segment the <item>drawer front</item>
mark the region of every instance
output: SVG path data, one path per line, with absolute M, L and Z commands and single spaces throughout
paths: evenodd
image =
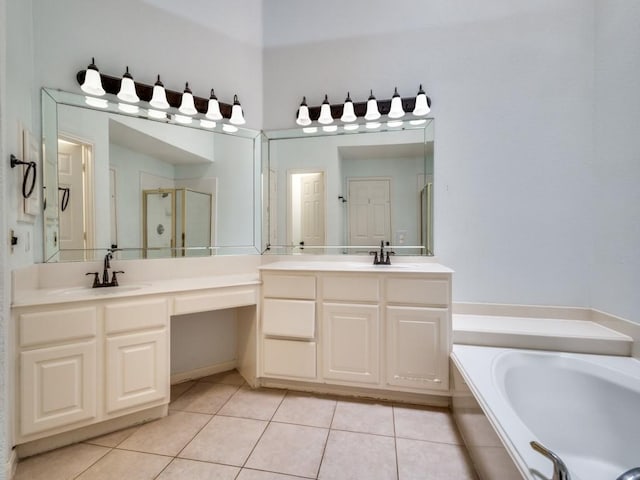
M 264 300 L 263 305 L 263 334 L 269 336 L 275 336 L 290 337 L 304 339 L 313 339 L 315 336 L 315 302 L 307 300 L 295 300 L 273 299 L 269 298 Z
M 311 300 L 316 298 L 316 283 L 315 276 L 309 275 L 271 275 L 263 274 L 263 297 L 287 298 L 300 299 L 309 299 Z
M 160 328 L 166 326 L 168 322 L 168 315 L 167 300 L 164 298 L 160 298 L 142 301 L 132 301 L 109 304 L 105 306 L 105 330 L 107 334 L 112 334 L 151 328 Z
M 429 279 L 411 278 L 390 278 L 386 280 L 386 288 L 387 302 L 392 303 L 447 307 L 450 300 L 450 283 L 448 279 L 437 279 L 433 278 Z
M 269 339 L 263 340 L 263 370 L 264 376 L 279 376 L 312 379 L 316 379 L 316 343 L 289 340 Z
M 174 300 L 174 308 L 173 313 L 177 315 L 223 309 L 257 304 L 257 293 L 256 288 L 237 288 L 232 290 L 194 294 L 177 295 Z
M 21 347 L 28 347 L 37 345 L 77 339 L 95 337 L 97 330 L 97 316 L 95 307 L 88 307 L 84 308 L 72 308 L 60 310 L 23 314 L 19 314 L 19 342 Z
M 379 301 L 379 282 L 377 277 L 371 276 L 324 276 L 322 282 L 322 287 L 323 297 L 325 300 L 346 301 L 370 301 L 375 302 Z

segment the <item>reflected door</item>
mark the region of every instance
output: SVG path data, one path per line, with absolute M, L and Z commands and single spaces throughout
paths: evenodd
M 390 190 L 390 179 L 349 179 L 348 185 L 349 226 L 348 231 L 349 245 L 376 246 L 382 241 L 391 241 Z
M 175 236 L 175 191 L 171 189 L 164 190 L 161 189 L 153 191 L 144 191 L 144 228 L 143 232 L 144 236 L 143 240 L 146 257 L 166 256 L 166 249 L 170 249 L 174 247 Z
M 60 224 L 59 237 L 61 249 L 85 249 L 84 189 L 83 172 L 83 145 L 60 139 L 58 143 L 58 192 L 59 220 Z
M 292 243 L 310 246 L 325 245 L 325 189 L 323 172 L 314 172 L 312 173 L 298 173 L 290 175 L 291 187 L 291 197 L 290 214 L 291 236 Z

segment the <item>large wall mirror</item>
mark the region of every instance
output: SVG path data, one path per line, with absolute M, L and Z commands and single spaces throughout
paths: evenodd
M 261 132 L 241 128 L 231 132 L 222 131 L 220 123 L 213 129 L 200 127 L 196 120 L 190 125 L 174 124 L 171 116 L 161 121 L 121 112 L 116 102 L 102 101 L 100 108 L 88 105 L 84 96 L 43 88 L 42 95 L 44 166 L 44 261 L 81 261 L 101 258 L 107 248 L 118 249 L 120 258 L 148 258 L 245 253 L 259 253 L 261 238 Z
M 264 234 L 268 239 L 269 251 L 277 253 L 367 253 L 384 243 L 392 248 L 396 254 L 417 255 L 433 255 L 433 183 L 434 161 L 434 120 L 427 119 L 412 122 L 399 122 L 394 127 L 388 124 L 360 125 L 354 130 L 346 131 L 341 127 L 332 132 L 301 129 L 266 132 L 268 159 L 268 183 L 264 187 L 268 200 L 265 216 Z

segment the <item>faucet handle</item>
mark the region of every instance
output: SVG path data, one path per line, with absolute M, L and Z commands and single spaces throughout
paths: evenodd
M 112 279 L 110 285 L 113 286 L 119 286 L 118 283 L 116 274 L 123 274 L 126 272 L 122 271 L 113 271 L 112 274 Z
M 100 286 L 99 273 L 97 272 L 89 272 L 85 274 L 86 276 L 90 275 L 94 275 L 94 278 L 92 288 L 96 288 Z
M 378 253 L 377 251 L 369 251 L 369 255 L 374 255 L 373 265 L 377 265 L 379 264 Z

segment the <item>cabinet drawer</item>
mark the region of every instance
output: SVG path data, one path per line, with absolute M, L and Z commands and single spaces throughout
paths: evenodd
M 255 305 L 257 302 L 257 289 L 253 287 L 251 288 L 242 288 L 226 289 L 219 291 L 194 294 L 189 294 L 177 295 L 174 300 L 174 309 L 173 313 L 177 315 L 223 309 L 249 305 Z
M 373 276 L 324 276 L 322 282 L 323 299 L 327 300 L 348 301 L 379 301 L 379 286 L 378 279 Z
M 316 343 L 290 340 L 268 339 L 263 340 L 263 372 L 265 376 L 281 376 L 314 379 L 316 378 Z
M 393 303 L 448 307 L 450 296 L 449 280 L 445 278 L 439 279 L 433 278 L 429 279 L 411 278 L 390 278 L 386 280 L 386 293 L 388 302 Z
M 297 300 L 275 299 L 264 299 L 263 306 L 263 335 L 290 337 L 305 339 L 313 339 L 315 335 L 315 302 L 307 300 Z
M 111 334 L 151 328 L 160 328 L 166 326 L 168 321 L 168 315 L 167 302 L 165 298 L 161 298 L 142 301 L 138 301 L 121 302 L 106 305 L 104 310 L 105 318 L 105 330 L 107 334 Z
M 93 337 L 96 335 L 96 307 L 88 307 L 84 308 L 75 308 L 24 314 L 19 314 L 19 342 L 21 347 L 28 347 L 42 344 Z
M 263 275 L 263 297 L 291 298 L 296 299 L 315 299 L 316 295 L 316 289 L 315 276 L 309 275 Z

